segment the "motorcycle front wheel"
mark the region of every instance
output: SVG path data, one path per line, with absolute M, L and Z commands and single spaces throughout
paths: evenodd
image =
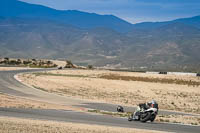
M 157 115 L 153 115 L 150 119 L 151 123 L 152 122 L 155 120 L 156 116 Z
M 150 112 L 146 112 L 146 113 L 141 115 L 140 120 L 142 122 L 148 122 L 146 121 L 150 120 L 151 114 Z

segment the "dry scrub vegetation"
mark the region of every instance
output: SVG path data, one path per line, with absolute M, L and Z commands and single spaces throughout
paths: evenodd
M 159 131 L 151 131 L 136 129 L 124 128 L 114 127 L 102 126 L 82 124 L 71 123 L 57 122 L 50 121 L 34 120 L 21 119 L 17 118 L 4 117 L 0 117 L 0 132 L 3 133 L 9 133 L 13 132 L 18 133 L 119 133 L 123 132 L 128 133 L 154 133 Z
M 200 83 L 199 77 L 185 76 L 165 75 L 151 74 L 128 72 L 115 72 L 111 71 L 91 70 L 62 70 L 58 71 L 52 71 L 45 73 L 23 74 L 18 77 L 24 82 L 38 88 L 39 89 L 54 93 L 86 99 L 88 99 L 105 102 L 126 105 L 136 105 L 141 102 L 145 102 L 153 99 L 157 100 L 161 109 L 173 110 L 186 112 L 193 113 L 200 113 L 200 87 L 198 86 Z
M 116 74 L 110 74 L 108 75 L 103 75 L 99 77 L 101 78 L 111 80 L 117 80 L 132 81 L 136 81 L 149 82 L 158 83 L 171 84 L 186 85 L 191 86 L 195 86 L 193 87 L 198 86 L 196 87 L 200 86 L 200 82 L 199 81 L 195 81 L 182 79 L 177 79 L 163 78 L 159 78 L 153 77 L 155 78 L 144 77 L 128 76 L 123 76 Z
M 45 60 L 29 59 L 12 59 L 5 57 L 7 58 L 1 59 L 0 57 L 0 65 L 9 65 L 14 66 L 25 67 L 40 68 L 49 68 L 56 67 L 58 66 L 51 61 L 49 60 Z

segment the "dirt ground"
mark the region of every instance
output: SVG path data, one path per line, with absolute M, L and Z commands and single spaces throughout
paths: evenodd
M 40 109 L 56 109 L 73 110 L 77 110 L 82 111 L 82 110 L 77 108 L 65 106 L 56 104 L 52 104 L 39 101 L 38 101 L 27 99 L 22 98 L 8 95 L 6 94 L 0 93 L 0 107 L 9 108 L 23 108 Z
M 186 124 L 195 125 L 200 125 L 200 116 L 191 116 L 175 115 L 159 115 L 156 117 L 156 121 L 161 122 L 176 123 Z
M 57 122 L 49 121 L 36 120 L 24 119 L 15 118 L 7 117 L 0 117 L 0 132 L 3 133 L 9 133 L 13 132 L 18 133 L 123 133 L 121 132 L 130 133 L 161 133 L 157 131 L 150 131 L 137 129 L 123 128 L 116 127 L 102 126 L 82 124 L 72 123 Z
M 144 81 L 121 80 L 105 79 L 101 76 L 109 75 L 116 76 L 114 75 L 121 76 L 140 77 L 144 77 L 160 79 L 172 79 L 176 80 L 196 82 L 199 83 L 200 81 L 199 77 L 185 76 L 166 75 L 152 74 L 139 73 L 129 72 L 119 72 L 100 70 L 58 70 L 60 71 L 55 70 L 47 73 L 23 74 L 19 75 L 20 80 L 27 84 L 31 85 L 39 89 L 54 93 L 63 94 L 69 96 L 92 100 L 125 105 L 136 105 L 142 102 L 149 101 L 153 99 L 157 101 L 161 109 L 186 112 L 193 113 L 200 113 L 200 86 L 186 85 L 172 83 L 152 82 Z
M 0 67 L 0 71 L 5 71 L 18 70 L 24 70 L 29 69 L 31 68 L 25 67 Z

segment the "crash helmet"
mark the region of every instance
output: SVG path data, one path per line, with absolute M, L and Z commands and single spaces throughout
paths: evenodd
M 153 108 L 157 108 L 158 110 L 158 103 L 154 100 L 150 101 L 152 102 L 148 102 L 148 105 Z
M 149 107 L 151 107 L 152 103 L 152 101 L 148 102 L 145 104 Z

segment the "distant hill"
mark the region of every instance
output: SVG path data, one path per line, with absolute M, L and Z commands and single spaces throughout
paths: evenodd
M 138 38 L 137 39 L 134 43 L 139 45 L 135 46 L 133 45 L 131 49 L 130 47 L 130 52 L 126 52 L 127 54 L 127 59 L 129 55 L 138 61 L 134 60 L 139 63 L 143 66 L 149 66 L 154 67 L 159 66 L 163 68 L 166 67 L 175 67 L 179 68 L 181 66 L 199 66 L 200 56 L 199 49 L 200 51 L 200 29 L 197 28 L 192 26 L 177 22 L 174 23 L 172 23 L 165 25 L 161 26 L 158 28 L 153 29 L 149 31 L 141 30 L 143 31 L 133 30 L 134 31 L 128 33 L 127 36 L 134 38 Z M 133 51 L 135 50 L 132 55 L 130 55 L 131 51 Z
M 13 0 L 0 0 L 0 57 L 37 58 L 58 59 L 68 59 L 80 65 L 91 65 L 112 67 L 121 68 L 132 68 L 138 70 L 158 70 L 189 71 L 200 71 L 200 39 L 199 16 L 188 18 L 178 19 L 173 21 L 163 22 L 142 23 L 133 25 L 118 18 L 110 15 L 100 15 L 87 13 L 76 11 L 60 11 L 42 6 L 29 4 Z M 78 20 L 78 16 L 82 15 Z M 126 26 L 131 27 L 126 29 Z
M 197 28 L 200 28 L 200 16 L 196 16 L 189 18 L 185 18 L 177 19 L 172 21 L 158 22 L 146 22 L 135 24 L 134 23 L 133 28 L 146 29 L 153 29 L 158 28 L 165 25 L 179 22 L 180 23 L 186 24 Z
M 119 32 L 126 32 L 130 30 L 132 26 L 133 25 L 115 16 L 111 15 L 99 15 L 94 13 L 90 13 L 73 10 L 67 10 L 65 11 L 57 10 L 43 6 L 39 5 L 30 4 L 22 2 L 15 0 L 1 0 L 0 3 L 0 16 L 5 17 L 11 17 L 39 19 L 43 19 L 54 20 L 76 26 L 82 28 L 87 28 L 85 29 L 91 28 L 102 27 L 111 28 Z

